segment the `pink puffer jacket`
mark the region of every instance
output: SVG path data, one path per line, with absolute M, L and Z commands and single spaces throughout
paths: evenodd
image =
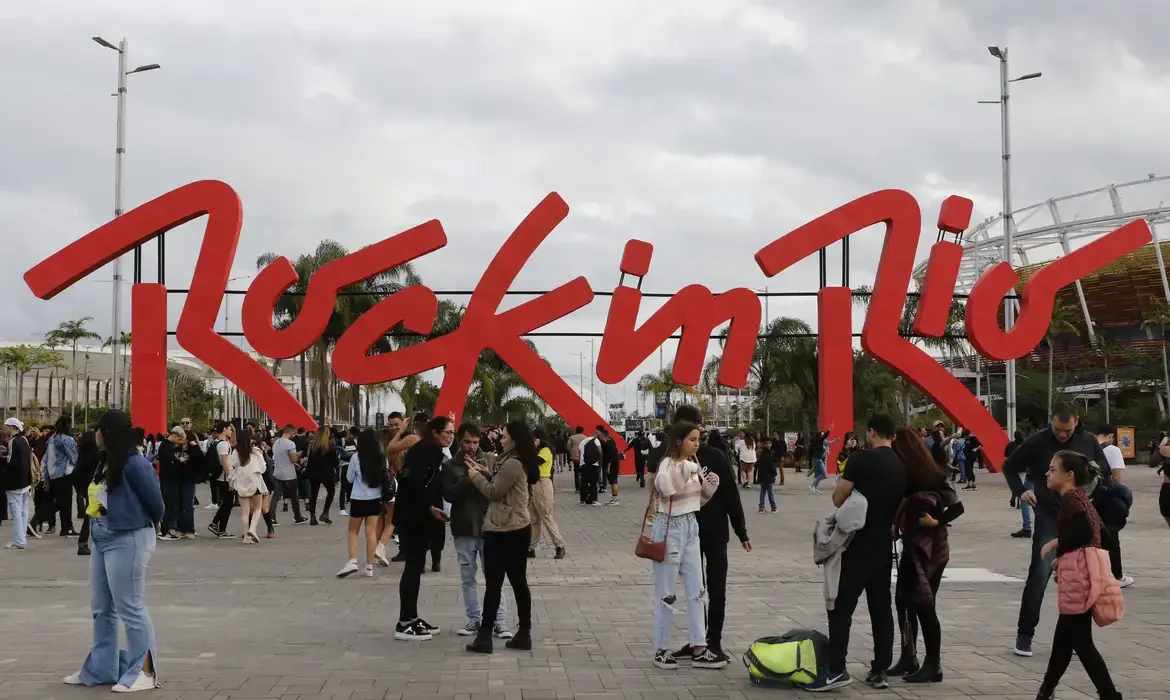
M 1094 619 L 1099 626 L 1105 626 L 1122 618 L 1124 614 L 1124 602 L 1120 586 L 1112 574 L 1108 553 L 1101 548 L 1088 546 L 1063 554 L 1057 562 L 1058 608 L 1061 614 L 1076 615 L 1092 610 Z

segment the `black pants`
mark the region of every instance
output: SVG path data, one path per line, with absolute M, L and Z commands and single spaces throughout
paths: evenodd
M 520 630 L 531 630 L 531 596 L 526 577 L 527 553 L 530 541 L 530 527 L 504 532 L 483 532 L 484 572 L 486 587 L 483 608 L 483 620 L 496 620 L 502 594 L 503 581 L 506 577 L 511 586 L 515 600 Z M 493 625 L 485 624 L 480 627 L 480 636 L 490 640 Z
M 574 491 L 580 494 L 581 486 L 581 468 L 579 463 L 572 463 L 570 467 L 573 473 L 574 483 Z
M 598 497 L 598 492 L 601 476 L 601 469 L 600 465 L 581 465 L 581 502 L 590 504 L 596 502 Z
M 1049 664 L 1044 679 L 1042 688 L 1050 691 L 1055 689 L 1070 663 L 1073 652 L 1077 655 L 1100 696 L 1104 698 L 1114 697 L 1116 690 L 1109 673 L 1106 663 L 1095 646 L 1092 636 L 1092 613 L 1091 611 L 1076 615 L 1060 615 L 1057 621 Z
M 227 532 L 232 510 L 235 502 L 235 498 L 234 494 L 228 486 L 226 482 L 212 481 L 213 488 L 219 493 L 219 507 L 212 521 L 212 525 L 218 530 L 222 532 Z
M 639 459 L 635 458 L 635 464 L 636 480 L 638 481 L 639 485 L 644 487 L 645 483 L 645 469 L 646 463 L 645 459 Z
M 937 597 L 944 569 L 940 568 L 930 582 L 934 603 L 926 605 L 913 602 L 913 589 L 917 579 L 912 559 L 904 554 L 899 565 L 899 575 L 895 588 L 894 601 L 901 638 L 901 656 L 908 658 L 916 658 L 917 634 L 921 624 L 925 650 L 925 663 L 933 663 L 937 669 L 941 659 L 941 628 L 936 609 Z
M 400 607 L 399 622 L 407 622 L 419 618 L 417 605 L 422 575 L 425 568 L 426 555 L 429 547 L 429 534 L 424 526 L 412 524 L 405 527 L 398 527 L 400 553 L 404 559 L 404 565 L 399 585 Z
M 440 521 L 432 521 L 428 526 L 428 548 L 431 555 L 432 567 L 438 567 L 446 538 L 446 526 L 444 522 Z
M 88 543 L 89 535 L 89 519 L 85 512 L 88 505 L 88 482 L 80 483 L 74 482 L 73 487 L 78 505 L 78 515 L 82 522 L 81 528 L 79 532 L 78 546 Z
M 324 486 L 326 490 L 326 497 L 323 508 L 321 512 L 322 517 L 328 517 L 329 513 L 329 509 L 333 501 L 335 495 L 336 485 L 335 481 L 332 477 L 320 478 L 310 477 L 310 492 L 309 515 L 315 517 L 319 491 L 321 486 Z
M 347 502 L 350 500 L 350 496 L 352 489 L 352 484 L 344 477 L 342 477 L 339 501 L 339 509 L 344 510 Z
M 1106 524 L 1103 529 L 1101 535 L 1101 539 L 1102 547 L 1107 550 L 1110 558 L 1111 568 L 1113 576 L 1117 579 L 1121 579 L 1123 575 L 1123 571 L 1120 542 L 1120 528 L 1111 524 Z
M 68 476 L 51 479 L 48 491 L 41 489 L 36 500 L 40 503 L 31 522 L 35 523 L 45 522 L 51 525 L 55 523 L 59 524 L 59 532 L 63 534 L 73 530 L 72 514 L 73 488 L 72 478 Z
M 711 543 L 700 540 L 700 546 L 705 565 L 706 586 L 709 602 L 708 610 L 707 639 L 708 646 L 717 651 L 722 651 L 721 640 L 725 617 L 727 576 L 728 570 L 727 542 L 715 542 Z
M 870 669 L 884 671 L 891 665 L 894 629 L 891 601 L 892 555 L 889 551 L 874 552 L 872 548 L 862 547 L 855 541 L 843 555 L 839 586 L 834 609 L 828 612 L 831 654 L 828 671 L 833 674 L 845 672 L 852 618 L 861 595 L 865 592 L 870 616 L 874 641 L 874 658 Z
M 268 515 L 271 517 L 275 515 L 277 506 L 282 496 L 292 502 L 294 517 L 297 521 L 302 519 L 301 506 L 301 500 L 298 495 L 298 479 L 286 480 L 281 480 L 277 479 L 275 482 L 275 489 L 272 493 Z

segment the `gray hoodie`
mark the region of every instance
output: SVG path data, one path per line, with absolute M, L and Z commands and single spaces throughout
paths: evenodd
M 855 489 L 842 506 L 818 522 L 814 530 L 813 557 L 816 564 L 824 567 L 824 594 L 827 610 L 833 610 L 838 589 L 842 565 L 840 559 L 853 537 L 865 524 L 868 507 L 867 498 Z

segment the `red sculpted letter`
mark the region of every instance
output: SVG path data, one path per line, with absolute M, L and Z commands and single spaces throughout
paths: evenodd
M 1021 296 L 1021 312 L 1011 332 L 1004 332 L 998 323 L 998 310 L 1004 296 L 1019 283 L 1018 274 L 1006 263 L 999 263 L 986 272 L 975 284 L 967 304 L 965 322 L 970 342 L 981 355 L 999 360 L 1018 358 L 1031 351 L 1047 333 L 1057 291 L 1152 241 L 1152 235 L 1146 222 L 1138 219 L 1044 266 L 1025 283 Z
M 853 393 L 852 292 L 848 287 L 828 287 L 818 292 L 818 374 L 819 384 L 818 421 L 822 430 L 834 428 L 831 438 L 836 440 L 829 447 L 826 456 L 826 468 L 830 474 L 836 471 L 837 457 L 844 444 L 843 435 L 853 427 Z
M 731 321 L 718 378 L 721 385 L 742 389 L 746 384 L 761 319 L 760 301 L 753 291 L 740 287 L 715 296 L 705 286 L 694 284 L 679 290 L 639 328 L 634 329 L 643 293 L 631 287 L 618 287 L 613 293 L 597 364 L 597 377 L 606 383 L 617 383 L 623 380 L 677 330 L 681 329 L 681 337 L 674 364 L 673 379 L 681 384 L 692 386 L 698 384 L 711 334 L 716 326 Z M 648 270 L 652 245 L 639 241 L 629 241 L 623 258 L 622 273 L 642 275 Z
M 131 331 L 133 335 L 131 373 L 131 414 L 137 418 L 135 423 L 149 433 L 166 433 L 169 429 L 166 424 L 167 414 L 167 340 L 166 332 L 167 310 L 167 293 L 164 285 L 139 283 L 132 286 Z
M 238 196 L 228 185 L 217 181 L 200 181 L 183 186 L 138 207 L 96 229 L 35 266 L 25 274 L 25 282 L 37 297 L 49 299 L 115 258 L 162 233 L 206 214 L 208 221 L 191 285 L 177 329 L 177 339 L 180 345 L 232 381 L 278 422 L 309 426 L 316 424 L 301 405 L 269 374 L 243 351 L 215 333 L 213 328 L 225 290 L 241 227 L 242 209 Z M 135 415 L 136 423 L 143 426 L 165 424 L 166 415 Z M 148 406 L 166 405 L 155 396 L 151 397 Z M 165 398 L 165 384 L 157 391 Z M 143 387 L 137 384 L 132 391 L 144 391 Z

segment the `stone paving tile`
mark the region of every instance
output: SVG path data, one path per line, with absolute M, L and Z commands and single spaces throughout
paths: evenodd
M 584 699 L 645 700 L 812 698 L 812 693 L 752 687 L 738 657 L 753 639 L 797 627 L 826 628 L 819 571 L 810 560 L 811 523 L 829 509 L 828 496 L 808 494 L 805 475 L 788 474 L 788 485 L 777 488 L 780 514 L 755 514 L 756 490 L 742 491 L 755 553 L 731 547 L 725 646 L 735 659 L 724 671 L 663 671 L 653 668 L 649 567 L 632 552 L 646 493 L 625 480 L 621 507 L 580 507 L 570 490 L 558 491 L 558 518 L 568 540 L 569 558 L 556 562 L 547 547 L 530 564 L 536 649 L 521 654 L 500 648 L 491 657 L 468 656 L 453 631 L 464 622 L 458 573 L 450 542 L 443 553 L 443 573 L 424 575 L 420 606 L 424 616 L 445 629 L 437 640 L 419 645 L 393 641 L 390 631 L 397 616 L 397 568 L 378 569 L 374 578 L 338 580 L 333 574 L 344 559 L 344 525 L 294 527 L 286 515 L 276 538 L 251 547 L 201 536 L 197 541 L 160 542 L 150 568 L 148 596 L 159 639 L 162 690 L 144 697 L 189 700 L 228 700 L 248 698 L 530 700 Z M 108 689 L 65 687 L 59 681 L 78 667 L 91 641 L 86 559 L 74 556 L 73 542 L 55 537 L 33 542 L 26 552 L 0 551 L 0 699 L 9 700 L 108 698 Z M 932 700 L 1033 698 L 1047 661 L 1055 615 L 1055 595 L 1047 597 L 1031 660 L 1011 655 L 1022 582 L 947 581 L 940 592 L 946 681 L 925 687 L 901 685 L 880 692 L 857 684 L 832 695 L 842 698 Z M 1156 508 L 1158 478 L 1140 466 L 1129 471 L 1136 500 L 1133 517 L 1122 536 L 1127 569 L 1139 582 L 1126 591 L 1127 618 L 1112 627 L 1094 630 L 1098 644 L 1127 700 L 1170 700 L 1168 585 L 1165 545 L 1169 533 Z M 1027 569 L 1028 544 L 1006 536 L 1020 523 L 1000 477 L 982 474 L 978 493 L 963 492 L 969 511 L 952 528 L 952 568 L 979 568 L 1022 579 Z M 849 670 L 862 676 L 872 647 L 864 600 L 855 618 Z M 1075 658 L 1058 696 L 1063 699 L 1096 697 Z M 205 526 L 211 512 L 197 508 L 198 526 Z M 686 634 L 676 621 L 674 638 L 679 645 Z

